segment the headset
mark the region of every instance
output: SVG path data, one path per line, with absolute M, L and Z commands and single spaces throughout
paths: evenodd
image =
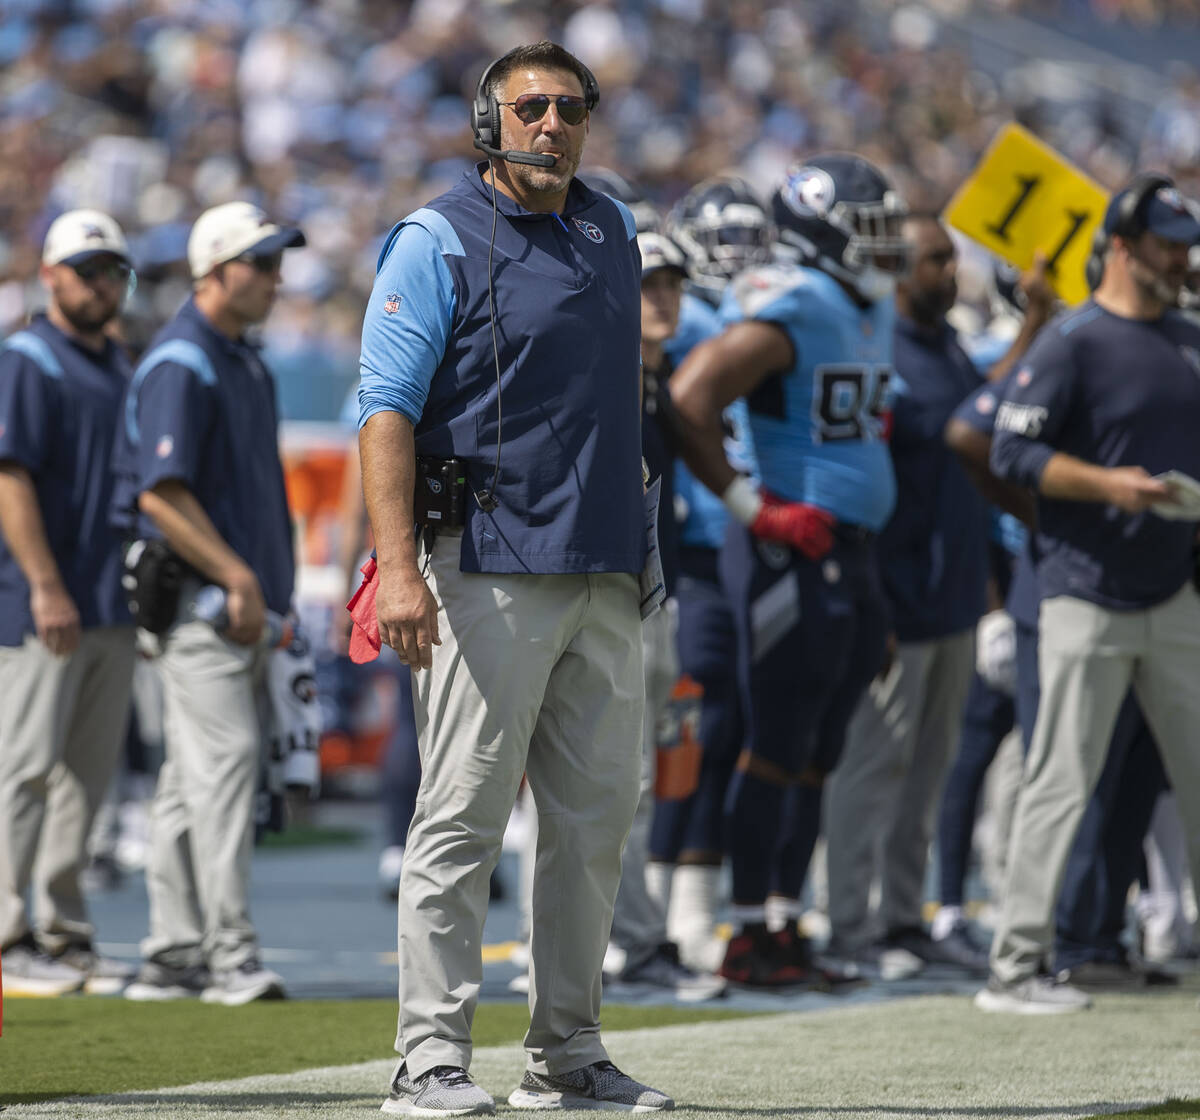
M 1126 187 L 1118 201 L 1109 237 L 1120 236 L 1126 241 L 1130 259 L 1151 274 L 1152 290 L 1156 299 L 1169 307 L 1177 303 L 1179 294 L 1150 268 L 1134 248 L 1132 243 L 1147 229 L 1144 212 L 1148 203 L 1154 194 L 1160 190 L 1175 189 L 1175 183 L 1169 176 L 1155 172 L 1141 173 Z M 1106 240 L 1105 251 L 1111 242 Z
M 1174 181 L 1168 176 L 1158 173 L 1151 172 L 1138 175 L 1124 191 L 1119 201 L 1113 227 L 1109 234 L 1129 239 L 1138 237 L 1146 229 L 1141 212 L 1152 195 L 1160 189 L 1170 189 L 1175 187 Z
M 493 71 L 508 58 L 507 54 L 492 61 L 480 77 L 472 104 L 471 125 L 474 137 L 473 146 L 492 158 L 535 166 L 552 167 L 556 161 L 555 157 L 544 154 L 499 149 L 498 145 L 501 137 L 500 106 L 497 98 L 491 95 L 489 87 Z M 584 64 L 576 60 L 582 72 L 583 95 L 586 108 L 589 112 L 598 104 L 600 93 L 596 78 Z
M 497 98 L 489 93 L 492 72 L 514 52 L 510 52 L 490 62 L 480 77 L 472 104 L 471 125 L 474 137 L 473 146 L 492 159 L 535 166 L 552 167 L 557 161 L 555 157 L 545 154 L 500 149 L 496 146 L 500 140 L 500 106 Z M 501 368 L 498 348 L 493 279 L 493 256 L 497 224 L 496 188 L 492 182 L 492 221 L 488 252 L 488 300 L 490 328 L 497 387 L 497 429 L 495 457 L 490 482 L 473 493 L 482 511 L 491 513 L 499 504 L 494 492 L 499 480 L 502 425 L 502 401 Z M 580 71 L 586 108 L 590 112 L 599 101 L 599 86 L 592 72 L 580 60 L 574 59 Z
M 1094 292 L 1098 288 L 1103 277 L 1104 269 L 1104 259 L 1109 247 L 1109 236 L 1101 224 L 1094 233 L 1090 253 L 1085 265 L 1085 279 L 1090 292 Z

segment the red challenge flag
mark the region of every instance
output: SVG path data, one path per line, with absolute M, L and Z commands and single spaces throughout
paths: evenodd
M 376 559 L 371 556 L 362 567 L 363 581 L 347 605 L 352 619 L 352 626 L 349 644 L 349 654 L 353 663 L 360 664 L 368 663 L 378 658 L 382 645 L 376 609 L 376 599 L 379 583 L 379 577 Z

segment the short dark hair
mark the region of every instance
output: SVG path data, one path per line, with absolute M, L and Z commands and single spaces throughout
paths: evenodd
M 508 76 L 519 69 L 530 67 L 557 70 L 574 74 L 579 81 L 582 91 L 586 94 L 589 85 L 587 68 L 572 54 L 560 45 L 548 40 L 543 40 L 533 44 L 518 46 L 502 56 L 493 64 L 487 91 L 489 99 L 499 100 L 501 88 Z

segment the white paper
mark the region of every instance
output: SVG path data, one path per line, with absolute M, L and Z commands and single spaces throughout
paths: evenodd
M 659 549 L 657 528 L 661 489 L 661 476 L 647 487 L 644 494 L 644 511 L 647 540 L 647 554 L 645 563 L 639 578 L 640 605 L 641 619 L 647 619 L 666 599 L 665 581 Z
M 1183 472 L 1173 470 L 1154 476 L 1156 480 L 1164 482 L 1171 488 L 1172 494 L 1170 498 L 1152 503 L 1149 508 L 1158 515 L 1167 519 L 1194 520 L 1200 521 L 1200 482 Z

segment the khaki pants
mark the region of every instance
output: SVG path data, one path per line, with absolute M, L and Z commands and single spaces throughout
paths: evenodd
M 260 687 L 266 652 L 264 646 L 244 647 L 224 639 L 205 621 L 179 622 L 166 636 L 163 653 L 155 662 L 163 683 L 165 752 L 151 811 L 151 836 L 146 878 L 150 907 L 150 934 L 141 947 L 144 958 L 180 967 L 206 960 L 212 970 L 231 970 L 257 954 L 257 937 L 249 916 L 249 884 L 253 834 L 253 813 L 263 747 Z M 191 595 L 185 593 L 179 616 L 186 618 Z
M 926 642 L 900 644 L 888 677 L 874 681 L 860 702 L 847 731 L 845 751 L 827 786 L 825 809 L 830 915 L 833 938 L 846 949 L 858 949 L 877 933 L 921 925 L 923 892 L 929 851 L 943 786 L 958 740 L 965 701 L 974 665 L 974 630 Z M 880 930 L 871 929 L 869 911 L 870 888 L 877 871 L 881 879 Z
M 490 874 L 499 857 L 502 835 L 524 771 L 538 811 L 538 843 L 532 906 L 530 997 L 531 1026 L 525 1040 L 531 1069 L 556 1074 L 606 1058 L 599 1036 L 601 970 L 620 873 L 620 855 L 638 800 L 644 694 L 636 577 L 629 575 L 479 575 L 459 572 L 460 539 L 443 533 L 431 552 L 429 584 L 438 602 L 441 645 L 434 647 L 432 669 L 413 673 L 417 731 L 422 764 L 421 784 L 405 851 L 398 910 L 399 1016 L 396 1046 L 414 1077 L 437 1065 L 470 1066 L 472 1021 L 482 977 L 481 946 Z
M 52 951 L 90 942 L 93 934 L 77 879 L 86 859 L 86 844 L 92 821 L 111 780 L 126 733 L 134 657 L 134 629 L 130 626 L 84 629 L 78 648 L 69 657 L 56 657 L 32 634 L 20 647 L 0 647 L 0 945 L 8 945 L 29 931 L 24 896 L 33 881 L 35 920 L 43 943 Z
M 991 955 L 992 973 L 1004 983 L 1016 982 L 1034 974 L 1051 949 L 1054 931 L 1053 914 L 1069 850 L 1104 763 L 1119 708 L 1131 684 L 1157 742 L 1176 794 L 1192 867 L 1200 867 L 1200 609 L 1200 597 L 1189 583 L 1168 601 L 1147 610 L 1115 612 L 1067 595 L 1042 601 L 1039 620 L 1039 671 L 1041 698 L 1017 806 L 1009 850 L 1006 887 Z

